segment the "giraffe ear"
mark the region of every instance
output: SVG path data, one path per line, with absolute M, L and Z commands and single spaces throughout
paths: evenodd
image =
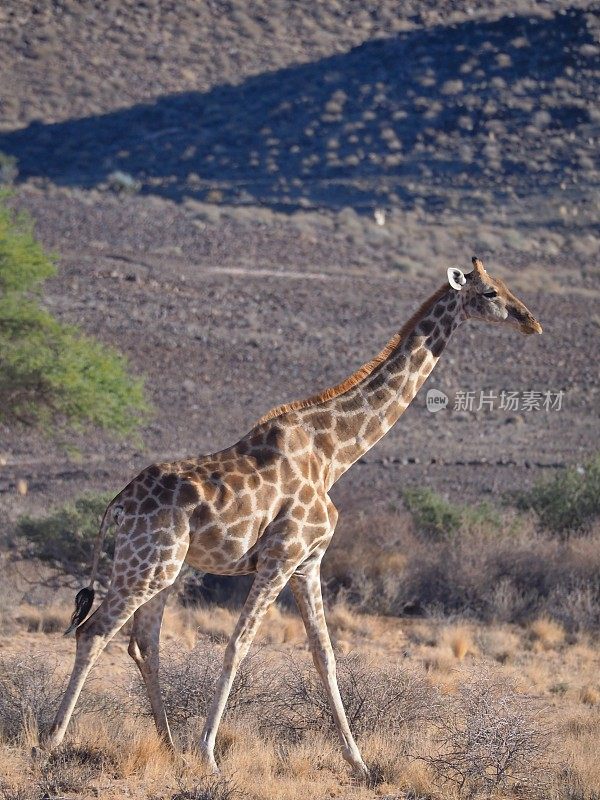
M 465 276 L 459 268 L 455 267 L 452 267 L 447 270 L 447 274 L 449 285 L 454 289 L 460 291 L 462 287 L 466 282 Z

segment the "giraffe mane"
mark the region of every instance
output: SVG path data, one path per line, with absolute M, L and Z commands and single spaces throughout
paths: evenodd
M 347 392 L 367 377 L 382 363 L 391 355 L 406 337 L 439 299 L 448 292 L 448 284 L 446 283 L 430 296 L 419 308 L 376 356 L 362 366 L 343 381 L 314 395 L 274 407 L 258 420 L 257 425 L 261 424 L 290 412 L 308 408 L 330 400 Z

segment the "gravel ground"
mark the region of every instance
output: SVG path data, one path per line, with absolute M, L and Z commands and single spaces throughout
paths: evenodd
M 596 3 L 450 3 L 441 17 L 436 3 L 374 2 L 368 11 L 351 2 L 253 3 L 251 13 L 242 1 L 226 3 L 69 3 L 51 6 L 8 1 L 1 10 L 0 61 L 6 78 L 1 99 L 0 150 L 18 158 L 15 202 L 33 213 L 40 238 L 60 254 L 60 274 L 46 286 L 45 301 L 54 313 L 123 350 L 146 379 L 156 410 L 139 446 L 94 432 L 76 442 L 80 454 L 30 431 L 0 428 L 0 498 L 6 523 L 25 510 L 35 511 L 87 489 L 119 489 L 131 474 L 153 459 L 214 451 L 236 440 L 269 407 L 333 384 L 371 357 L 440 282 L 450 264 L 467 265 L 474 252 L 515 289 L 544 325 L 544 336 L 530 337 L 474 324 L 459 330 L 427 384 L 449 394 L 449 409 L 429 414 L 423 392 L 388 436 L 344 477 L 333 493 L 347 514 L 366 507 L 375 495 L 397 501 L 404 485 L 421 484 L 473 500 L 529 484 L 564 464 L 580 464 L 598 448 L 598 218 L 599 56 Z M 509 410 L 454 410 L 456 392 L 564 392 L 561 410 Z M 14 491 L 19 477 L 30 484 L 26 498 Z M 385 211 L 386 225 L 375 224 L 374 209 Z

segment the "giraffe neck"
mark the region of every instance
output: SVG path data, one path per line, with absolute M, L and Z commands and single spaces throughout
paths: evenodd
M 313 429 L 315 451 L 321 451 L 330 464 L 326 481 L 330 487 L 353 463 L 367 452 L 395 423 L 413 399 L 439 359 L 454 330 L 463 319 L 462 305 L 456 291 L 446 285 L 429 298 L 417 312 L 376 358 L 340 385 L 323 393 L 321 403 L 315 397 L 299 410 L 304 426 Z

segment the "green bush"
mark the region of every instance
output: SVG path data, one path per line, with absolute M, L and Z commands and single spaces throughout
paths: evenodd
M 518 509 L 534 511 L 541 525 L 552 532 L 563 536 L 586 527 L 592 520 L 600 515 L 600 454 L 594 458 L 581 470 L 569 468 L 562 471 L 549 481 L 539 482 L 530 490 L 513 495 L 513 500 Z
M 435 539 L 442 539 L 453 536 L 460 529 L 463 519 L 463 514 L 461 508 L 448 502 L 428 488 L 411 488 L 404 491 L 403 497 L 406 508 L 411 513 L 415 525 L 418 532 Z
M 77 579 L 81 579 L 89 575 L 92 558 L 94 542 L 99 530 L 100 521 L 112 495 L 104 493 L 83 495 L 77 499 L 58 508 L 45 517 L 39 518 L 24 516 L 19 519 L 15 533 L 19 544 L 24 544 L 30 556 L 49 563 Z M 99 565 L 99 577 L 100 581 L 108 576 L 114 552 L 114 536 L 113 529 L 108 529 Z
M 126 359 L 116 351 L 86 336 L 73 326 L 61 324 L 49 313 L 40 307 L 34 295 L 40 283 L 55 274 L 55 265 L 33 236 L 31 220 L 25 215 L 15 213 L 7 204 L 7 192 L 0 192 L 0 422 L 9 423 L 16 421 L 37 425 L 47 430 L 63 427 L 67 424 L 76 429 L 92 424 L 119 433 L 126 433 L 135 430 L 147 413 L 142 380 L 128 376 Z

